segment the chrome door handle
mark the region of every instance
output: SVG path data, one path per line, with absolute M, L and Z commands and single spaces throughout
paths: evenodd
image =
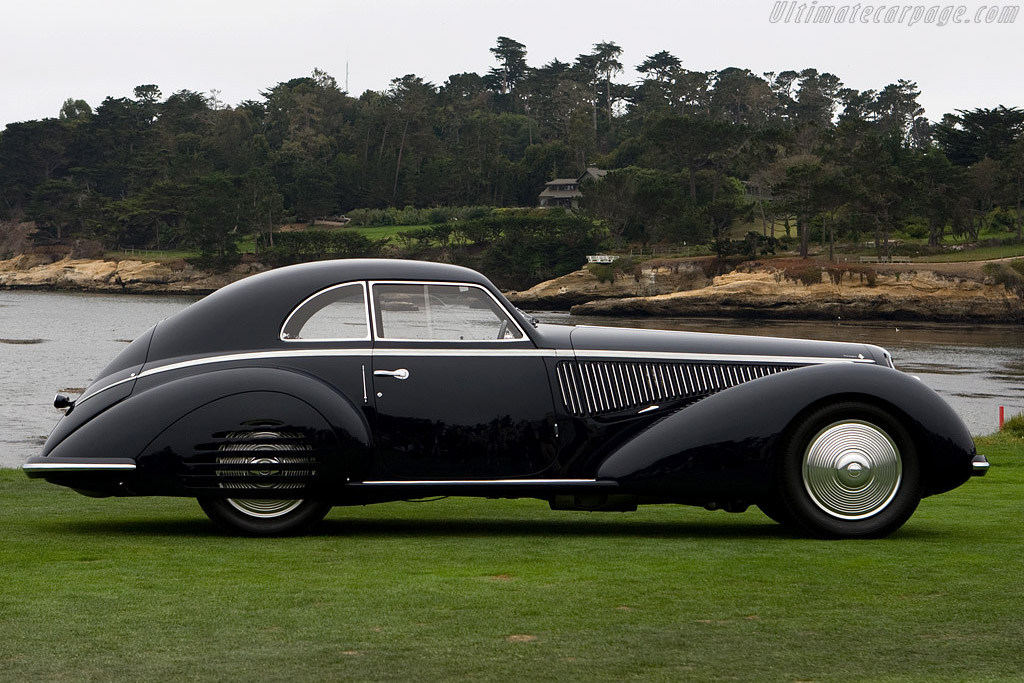
M 392 377 L 401 380 L 407 379 L 410 375 L 409 371 L 405 368 L 401 368 L 396 370 L 376 370 L 373 372 L 374 376 L 381 376 Z

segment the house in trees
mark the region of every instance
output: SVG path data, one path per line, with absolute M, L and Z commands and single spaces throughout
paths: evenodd
M 584 173 L 578 178 L 560 178 L 547 182 L 544 190 L 539 196 L 539 205 L 543 208 L 549 208 L 560 207 L 574 209 L 578 207 L 579 199 L 583 196 L 579 188 L 585 182 L 600 180 L 606 175 L 607 171 L 592 167 L 588 167 Z

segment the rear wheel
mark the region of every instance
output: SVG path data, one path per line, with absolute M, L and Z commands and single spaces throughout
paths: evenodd
M 287 481 L 290 477 L 305 478 L 313 473 L 304 466 L 314 462 L 310 453 L 311 447 L 302 434 L 268 429 L 257 429 L 250 431 L 228 433 L 225 437 L 226 443 L 219 449 L 226 454 L 217 456 L 217 463 L 225 467 L 217 473 L 229 480 L 220 487 L 239 490 L 241 496 L 245 491 L 294 490 L 304 487 L 303 483 Z M 324 502 L 293 498 L 234 497 L 230 498 L 199 498 L 199 504 L 212 521 L 227 532 L 248 535 L 282 535 L 302 533 L 318 523 L 332 507 Z M 231 482 L 230 476 L 244 474 L 245 481 Z M 258 480 L 265 477 L 270 480 L 264 483 Z
M 890 413 L 868 403 L 850 401 L 826 405 L 810 413 L 796 428 L 785 442 L 777 468 L 776 485 L 780 519 L 769 513 L 772 518 L 782 522 L 788 514 L 802 528 L 816 536 L 835 538 L 882 537 L 892 533 L 903 525 L 916 509 L 922 494 L 922 480 L 920 464 L 909 433 Z
M 293 535 L 307 531 L 321 520 L 331 508 L 330 504 L 307 500 L 242 499 L 201 498 L 198 502 L 205 513 L 217 526 L 229 533 L 253 536 Z

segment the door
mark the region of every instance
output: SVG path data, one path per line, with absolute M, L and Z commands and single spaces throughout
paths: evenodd
M 377 283 L 371 285 L 376 336 L 372 361 L 377 433 L 376 443 L 378 462 L 389 477 L 427 480 L 512 478 L 541 473 L 556 459 L 555 422 L 551 390 L 544 359 L 515 320 L 485 288 L 471 284 L 429 283 Z

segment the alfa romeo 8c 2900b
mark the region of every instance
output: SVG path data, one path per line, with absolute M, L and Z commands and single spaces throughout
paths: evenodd
M 542 324 L 514 308 L 486 278 L 466 268 L 426 262 L 354 259 L 297 265 L 259 274 L 224 288 L 155 325 L 123 350 L 75 401 L 59 395 L 54 405 L 66 411 L 39 454 L 23 465 L 26 473 L 92 496 L 194 496 L 211 520 L 230 532 L 254 535 L 298 533 L 317 523 L 333 507 L 440 496 L 542 499 L 555 509 L 626 511 L 643 504 L 677 503 L 739 512 L 755 504 L 773 520 L 820 537 L 879 537 L 903 526 L 923 498 L 953 489 L 989 467 L 960 418 L 925 384 L 895 369 L 887 351 L 871 345 L 694 333 Z

